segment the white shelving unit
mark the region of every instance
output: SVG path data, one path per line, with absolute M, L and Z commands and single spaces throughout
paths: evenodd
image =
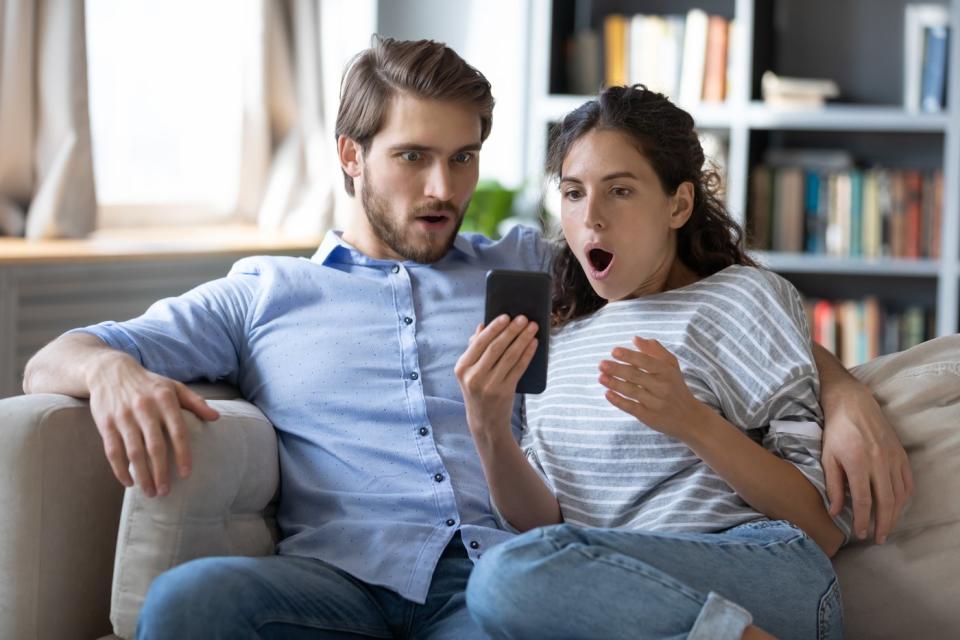
M 804 0 L 730 0 L 736 24 L 731 45 L 737 56 L 732 66 L 732 90 L 723 105 L 681 104 L 694 118 L 699 129 L 721 133 L 727 141 L 726 198 L 731 212 L 743 224 L 747 210 L 751 138 L 773 132 L 824 132 L 832 135 L 856 134 L 867 137 L 872 133 L 910 136 L 914 134 L 942 137 L 944 188 L 941 259 L 927 260 L 835 258 L 817 255 L 755 252 L 760 262 L 785 275 L 802 274 L 806 281 L 818 275 L 819 288 L 829 291 L 835 282 L 848 292 L 857 278 L 882 288 L 884 278 L 913 278 L 935 292 L 936 335 L 953 334 L 960 328 L 960 74 L 960 0 L 942 0 L 951 13 L 951 37 L 948 66 L 948 111 L 941 114 L 912 114 L 893 104 L 830 104 L 818 110 L 788 110 L 769 107 L 752 95 L 754 76 L 765 69 L 754 69 L 755 9 L 768 8 L 767 2 L 802 4 Z M 531 0 L 530 83 L 528 102 L 527 176 L 543 175 L 548 127 L 592 96 L 559 95 L 550 92 L 551 44 L 554 6 L 562 0 Z M 653 0 L 638 0 L 608 4 L 625 13 L 660 13 L 667 4 Z M 860 1 L 868 12 L 872 9 L 867 0 Z M 889 9 L 902 16 L 902 6 Z M 718 2 L 704 2 L 706 11 Z M 687 4 L 682 9 L 668 11 L 683 14 Z M 852 30 L 861 26 L 847 25 Z

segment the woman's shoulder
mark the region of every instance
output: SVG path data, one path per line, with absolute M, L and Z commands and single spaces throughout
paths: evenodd
M 779 297 L 794 290 L 794 285 L 778 274 L 766 268 L 743 265 L 732 265 L 706 278 L 702 282 L 715 282 L 718 288 L 723 286 L 740 288 L 745 292 L 762 292 Z

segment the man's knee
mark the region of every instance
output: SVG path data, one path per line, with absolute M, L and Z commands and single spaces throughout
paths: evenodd
M 204 558 L 182 564 L 159 575 L 150 586 L 138 620 L 137 638 L 181 638 L 200 637 L 199 632 L 204 628 L 209 629 L 212 621 L 222 620 L 228 615 L 232 620 L 242 607 L 238 601 L 238 590 L 234 588 L 244 573 L 240 565 L 246 558 Z

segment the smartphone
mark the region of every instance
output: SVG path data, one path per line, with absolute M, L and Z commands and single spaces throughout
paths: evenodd
M 502 314 L 506 314 L 512 318 L 518 315 L 523 315 L 538 325 L 536 337 L 538 341 L 536 352 L 530 364 L 518 382 L 516 393 L 538 394 L 543 392 L 546 386 L 551 302 L 551 276 L 545 272 L 502 270 L 489 270 L 486 276 L 486 291 L 484 324 L 488 325 L 491 321 Z

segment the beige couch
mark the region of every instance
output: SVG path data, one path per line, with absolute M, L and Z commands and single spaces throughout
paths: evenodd
M 272 552 L 275 531 L 271 505 L 278 485 L 277 448 L 272 426 L 256 408 L 219 390 L 206 390 L 223 417 L 212 425 L 189 420 L 196 469 L 188 481 L 176 482 L 168 498 L 147 500 L 138 490 L 123 491 L 110 472 L 85 402 L 54 395 L 24 396 L 0 400 L 0 609 L 0 640 L 96 638 L 112 632 L 130 638 L 146 590 L 153 578 L 164 569 L 198 556 L 228 554 L 260 555 Z M 835 561 L 844 592 L 847 638 L 948 638 L 960 635 L 960 335 L 937 339 L 906 352 L 881 358 L 855 370 L 856 375 L 872 387 L 910 453 L 916 480 L 916 495 L 886 545 L 854 544 L 840 551 Z

